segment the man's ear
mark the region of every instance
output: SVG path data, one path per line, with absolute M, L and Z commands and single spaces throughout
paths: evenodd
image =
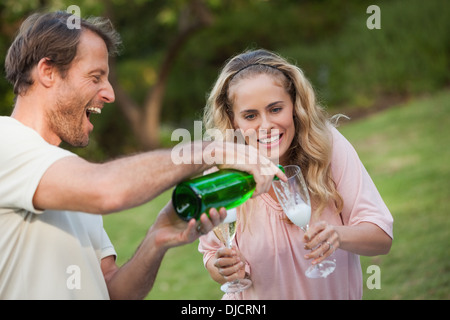
M 35 79 L 45 87 L 47 88 L 52 87 L 56 79 L 57 73 L 57 72 L 56 68 L 50 60 L 49 58 L 43 58 L 38 62 L 36 71 L 37 79 Z

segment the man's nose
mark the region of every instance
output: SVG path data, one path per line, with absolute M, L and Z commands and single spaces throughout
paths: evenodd
M 115 95 L 112 86 L 109 81 L 106 81 L 106 85 L 104 89 L 102 89 L 100 93 L 101 95 L 102 101 L 106 102 L 107 103 L 111 103 L 115 101 Z

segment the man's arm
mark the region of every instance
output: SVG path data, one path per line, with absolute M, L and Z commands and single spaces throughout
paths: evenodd
M 193 159 L 192 164 L 174 164 L 171 158 L 171 150 L 158 150 L 115 160 L 102 164 L 94 164 L 77 157 L 66 157 L 54 163 L 44 174 L 33 197 L 33 204 L 36 209 L 68 210 L 102 214 L 114 212 L 137 206 L 149 201 L 164 191 L 190 176 L 198 174 L 215 164 L 209 159 L 205 159 L 200 152 L 201 159 Z M 253 173 L 257 185 L 255 195 L 269 190 L 274 172 L 283 180 L 286 179 L 283 173 L 272 163 L 258 154 L 257 150 L 249 147 L 247 153 L 239 153 L 235 163 L 219 165 Z M 203 142 L 201 147 L 205 148 L 213 143 L 214 155 L 217 159 L 224 159 L 228 143 Z M 256 154 L 258 161 L 253 160 Z
M 168 249 L 192 242 L 198 238 L 200 234 L 196 227 L 197 225 L 194 219 L 187 223 L 178 218 L 170 201 L 162 210 L 154 224 L 149 230 L 145 238 L 130 261 L 118 268 L 112 256 L 102 259 L 101 266 L 111 299 L 143 299 L 152 288 L 162 260 Z M 219 212 L 214 209 L 210 209 L 210 220 L 204 213 L 200 220 L 202 233 L 207 233 L 223 221 L 226 215 L 226 211 L 223 207 Z
M 79 157 L 66 157 L 54 163 L 44 174 L 34 195 L 33 202 L 35 208 L 40 209 L 69 210 L 103 214 L 113 212 L 140 205 L 152 199 L 170 187 L 182 180 L 206 168 L 203 164 L 199 165 L 174 165 L 171 160 L 171 154 L 169 150 L 159 150 L 114 160 L 103 164 L 90 163 Z

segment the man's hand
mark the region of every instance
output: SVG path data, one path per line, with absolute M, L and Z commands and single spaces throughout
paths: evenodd
M 256 183 L 256 188 L 253 197 L 255 197 L 270 190 L 272 181 L 274 176 L 278 176 L 281 180 L 286 182 L 287 178 L 283 172 L 268 158 L 260 154 L 256 148 L 250 145 L 244 144 L 238 144 L 220 141 L 214 141 L 204 151 L 204 161 L 207 163 L 215 163 L 220 169 L 229 168 L 250 173 L 252 174 Z
M 154 233 L 155 237 L 155 244 L 167 249 L 185 244 L 191 243 L 203 234 L 205 234 L 221 223 L 222 223 L 226 216 L 226 212 L 225 208 L 221 208 L 218 212 L 215 208 L 209 211 L 209 218 L 204 212 L 201 216 L 198 222 L 194 219 L 191 219 L 188 223 L 179 218 L 175 212 L 171 201 L 169 201 L 167 205 L 162 209 L 157 218 L 150 231 Z

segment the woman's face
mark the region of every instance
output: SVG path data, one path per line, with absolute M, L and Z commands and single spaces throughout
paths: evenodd
M 230 88 L 230 97 L 232 102 L 233 120 L 234 129 L 238 129 L 242 130 L 247 142 L 257 148 L 261 154 L 265 155 L 275 163 L 286 164 L 287 153 L 295 134 L 295 127 L 293 117 L 293 103 L 290 96 L 275 77 L 265 74 L 261 74 L 256 76 L 248 78 L 244 78 Z

